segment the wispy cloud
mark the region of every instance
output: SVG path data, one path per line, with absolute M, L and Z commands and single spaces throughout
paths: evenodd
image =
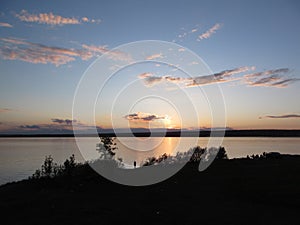
M 245 75 L 245 78 L 254 78 L 263 76 L 268 75 L 276 74 L 281 73 L 288 73 L 289 71 L 289 69 L 287 68 L 279 68 L 281 69 L 269 70 L 268 70 L 261 72 L 254 73 Z
M 145 85 L 149 87 L 151 87 L 155 85 L 156 84 L 160 83 L 165 78 L 161 77 L 155 76 L 151 73 L 143 73 L 139 75 L 138 74 L 138 78 L 142 79 L 143 80 Z
M 182 41 L 190 35 L 195 34 L 199 31 L 199 27 L 200 25 L 198 24 L 196 25 L 191 29 L 187 29 L 183 27 L 179 30 L 181 30 L 180 34 L 178 34 L 176 40 L 173 40 L 173 42 Z
M 77 123 L 77 120 L 67 119 L 52 118 L 51 121 L 53 123 L 41 124 L 24 125 L 20 125 L 18 128 L 25 130 L 58 130 L 67 129 L 72 130 L 72 123 L 76 123 L 74 124 L 79 125 L 81 124 Z
M 254 67 L 250 67 L 244 66 L 246 67 L 241 67 L 229 70 L 225 70 L 211 75 L 201 76 L 190 78 L 190 82 L 185 85 L 189 87 L 194 86 L 198 86 L 211 84 L 216 83 L 221 83 L 228 82 L 241 78 L 232 78 L 233 75 L 242 73 L 250 70 L 254 70 L 256 68 Z
M 58 25 L 60 26 L 69 24 L 73 24 L 89 23 L 87 22 L 94 23 L 99 23 L 100 21 L 101 20 L 90 19 L 86 17 L 82 17 L 81 19 L 78 19 L 74 17 L 65 17 L 58 15 L 53 14 L 52 12 L 48 13 L 31 14 L 25 10 L 22 10 L 20 13 L 15 15 L 16 17 L 22 21 L 27 22 L 43 24 L 51 25 L 53 26 Z
M 149 87 L 151 87 L 159 83 L 164 81 L 172 83 L 180 84 L 186 87 L 198 86 L 211 84 L 216 83 L 227 82 L 238 79 L 242 79 L 240 78 L 234 78 L 232 77 L 233 75 L 243 73 L 247 71 L 253 70 L 256 68 L 254 67 L 241 67 L 229 70 L 225 70 L 221 72 L 210 75 L 194 77 L 187 78 L 177 77 L 169 75 L 161 76 L 156 76 L 151 73 L 145 73 L 138 75 L 138 79 L 139 78 L 143 80 L 145 85 Z
M 102 21 L 99 19 L 90 19 L 87 17 L 82 17 L 81 20 L 83 22 L 89 23 L 87 22 L 92 23 L 99 23 Z
M 36 43 L 29 42 L 21 39 L 9 38 L 0 38 L 0 56 L 5 59 L 14 60 L 19 60 L 28 62 L 33 63 L 38 63 L 45 64 L 49 63 L 53 64 L 57 66 L 62 65 L 75 60 L 77 56 L 83 60 L 88 60 L 93 57 L 103 54 L 108 54 L 111 59 L 116 60 L 130 60 L 130 56 L 122 52 L 116 51 L 111 51 L 104 46 L 94 46 L 82 45 L 82 49 L 72 49 L 57 47 L 48 46 Z
M 62 119 L 54 118 L 50 120 L 54 123 L 69 125 L 72 125 L 73 122 L 77 122 L 77 120 L 66 119 Z
M 279 119 L 294 118 L 300 118 L 300 114 L 285 114 L 283 115 L 268 115 L 263 117 L 259 117 L 259 119 L 268 118 L 275 119 Z
M 190 65 L 198 65 L 199 63 L 195 61 L 193 61 L 188 64 Z
M 83 123 L 80 122 L 76 120 L 68 119 L 62 119 L 54 118 L 53 120 L 52 118 L 50 123 L 46 123 L 24 124 L 17 124 L 9 122 L 0 122 L 0 133 L 11 133 L 18 134 L 25 133 L 46 134 L 56 134 L 65 133 L 72 134 L 74 129 L 75 130 L 84 132 L 88 132 L 92 129 L 102 129 L 100 126 L 90 125 Z
M 3 113 L 13 111 L 12 109 L 6 108 L 0 108 L 0 113 Z
M 291 69 L 285 68 L 275 69 L 266 71 L 247 74 L 243 74 L 246 72 L 255 70 L 254 66 L 250 67 L 246 66 L 244 67 L 239 67 L 234 69 L 226 70 L 216 73 L 209 75 L 199 76 L 187 78 L 177 77 L 170 75 L 159 76 L 151 73 L 145 73 L 138 75 L 138 78 L 142 79 L 145 85 L 146 86 L 151 87 L 162 82 L 167 82 L 179 84 L 184 87 L 189 87 L 207 85 L 217 83 L 221 83 L 234 81 L 239 80 L 242 84 L 246 84 L 249 86 L 255 86 L 270 87 L 283 88 L 295 82 L 300 81 L 300 78 L 292 78 L 287 76 Z
M 248 86 L 254 86 L 273 87 L 282 88 L 286 87 L 290 84 L 300 80 L 299 78 L 293 78 L 287 77 L 287 74 L 291 71 L 287 68 L 279 68 L 281 69 L 269 70 L 265 71 L 256 73 L 248 74 L 244 76 L 245 82 Z
M 119 51 L 115 50 L 109 50 L 106 46 L 102 46 L 88 45 L 84 44 L 82 45 L 83 49 L 88 50 L 88 52 L 90 52 L 94 54 L 97 54 L 98 52 L 98 55 L 107 54 L 110 56 L 108 57 L 115 60 L 126 61 L 131 61 L 132 59 L 130 55 L 124 52 Z
M 0 22 L 0 27 L 4 27 L 11 28 L 13 27 L 11 24 L 3 22 Z
M 218 30 L 221 28 L 221 24 L 218 23 L 216 24 L 208 30 L 200 35 L 199 35 L 197 40 L 199 41 L 205 39 L 209 38 L 213 34 Z
M 154 114 L 138 112 L 136 113 L 129 114 L 124 116 L 124 118 L 130 121 L 139 122 L 149 122 L 157 120 L 165 119 L 168 117 L 166 116 L 161 116 Z
M 57 66 L 76 60 L 73 56 L 77 56 L 81 55 L 76 51 L 67 49 L 54 47 L 50 47 L 21 40 L 16 39 L 0 38 L 0 40 L 3 44 L 0 47 L 0 54 L 2 58 L 12 60 L 19 60 L 28 62 L 33 63 L 39 63 L 44 64 L 51 63 Z
M 22 129 L 36 130 L 42 128 L 38 125 L 22 125 L 20 126 L 18 127 Z
M 158 54 L 154 54 L 146 57 L 146 60 L 152 60 L 156 59 L 163 58 L 163 57 L 162 53 L 156 53 Z

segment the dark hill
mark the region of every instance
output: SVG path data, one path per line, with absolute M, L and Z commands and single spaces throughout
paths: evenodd
M 286 156 L 281 158 L 267 159 L 247 159 L 217 160 L 206 170 L 200 173 L 197 169 L 198 163 L 189 163 L 179 172 L 169 179 L 161 183 L 149 186 L 139 187 L 122 186 L 106 180 L 94 172 L 87 166 L 80 167 L 73 176 L 63 176 L 50 179 L 26 180 L 20 182 L 8 184 L 0 187 L 0 200 L 1 220 L 2 224 L 124 224 L 252 224 L 294 224 L 299 221 L 300 201 L 300 158 L 295 156 Z

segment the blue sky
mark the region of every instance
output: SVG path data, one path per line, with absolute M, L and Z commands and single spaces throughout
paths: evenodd
M 208 66 L 216 78 L 216 82 L 209 83 L 202 78 L 196 78 L 200 74 L 193 74 L 194 79 L 185 79 L 183 74 L 172 72 L 163 66 L 159 67 L 143 65 L 117 74 L 106 89 L 106 95 L 111 96 L 116 88 L 137 78 L 137 88 L 130 92 L 132 96 L 150 91 L 162 94 L 170 99 L 177 94 L 176 90 L 170 90 L 169 86 L 175 85 L 166 76 L 182 78 L 176 85 L 187 90 L 192 96 L 197 94 L 197 87 L 187 87 L 189 82 L 194 82 L 195 86 L 206 88 L 216 85 L 221 87 L 225 99 L 227 126 L 237 129 L 273 128 L 280 129 L 300 129 L 299 81 L 300 77 L 299 59 L 300 55 L 300 5 L 298 1 L 223 1 L 94 1 L 85 2 L 75 1 L 2 1 L 0 12 L 0 67 L 0 132 L 32 132 L 71 129 L 70 123 L 65 122 L 72 119 L 72 104 L 75 91 L 81 77 L 88 67 L 98 56 L 120 45 L 140 40 L 159 40 L 177 43 L 199 55 Z M 125 127 L 128 122 L 135 127 L 145 127 L 162 122 L 169 128 L 211 127 L 209 113 L 200 102 L 197 110 L 204 112 L 200 123 L 186 118 L 190 112 L 188 108 L 181 119 L 186 122 L 180 124 L 174 109 L 154 101 L 146 106 L 142 104 L 130 112 L 120 106 L 112 115 L 107 108 L 110 98 L 106 97 L 106 103 L 101 102 L 97 112 L 96 125 L 105 128 L 111 127 L 112 117 L 117 127 Z M 73 118 L 78 123 L 88 126 L 93 125 L 81 118 Z M 134 98 L 121 101 L 126 105 L 131 105 Z M 154 77 L 160 77 L 159 83 L 149 83 Z M 153 103 L 157 107 L 148 107 Z M 137 114 L 131 118 L 128 114 Z M 147 76 L 139 76 L 146 72 Z

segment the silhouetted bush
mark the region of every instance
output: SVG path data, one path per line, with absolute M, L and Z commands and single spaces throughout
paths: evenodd
M 157 157 L 150 157 L 146 159 L 146 163 L 145 161 L 142 166 L 146 166 L 155 165 L 164 161 L 169 157 L 171 157 L 165 153 L 164 154 L 156 158 Z
M 56 176 L 59 172 L 59 169 L 57 164 L 53 162 L 53 159 L 50 154 L 48 157 L 47 155 L 44 161 L 44 163 L 41 168 L 41 176 L 44 177 L 52 177 Z
M 112 159 L 116 153 L 114 152 L 117 150 L 116 143 L 114 141 L 115 139 L 111 137 L 106 136 L 104 137 L 100 137 L 101 143 L 97 144 L 97 150 L 100 154 L 100 159 Z
M 53 162 L 53 159 L 51 155 L 47 156 L 46 157 L 42 166 L 41 165 L 41 169 L 36 170 L 34 174 L 30 177 L 28 178 L 32 179 L 49 178 L 51 178 L 56 177 L 62 175 L 71 175 L 76 167 L 77 167 L 82 164 L 76 163 L 74 154 L 73 154 L 62 164 L 64 165 L 57 165 L 59 164 Z
M 228 159 L 228 157 L 226 151 L 224 147 L 214 148 L 210 148 L 206 153 L 206 148 L 202 148 L 199 146 L 197 146 L 185 152 L 177 152 L 175 156 L 167 155 L 166 153 L 160 156 L 156 157 L 151 157 L 147 158 L 145 162 L 141 165 L 143 166 L 147 166 L 161 164 L 162 164 L 185 163 L 189 161 L 190 162 L 199 162 L 204 156 L 205 155 L 209 157 L 210 156 L 214 156 L 215 154 L 216 158 L 215 159 L 221 160 Z
M 201 157 L 204 153 L 206 149 L 204 148 L 199 147 L 201 146 L 197 146 L 192 149 L 193 151 L 192 157 L 190 159 L 191 162 L 199 162 L 201 159 Z
M 248 154 L 246 158 L 249 159 L 253 160 L 268 159 L 279 159 L 283 157 L 283 155 L 278 152 L 272 152 L 266 153 L 268 152 L 263 152 L 263 153 L 259 155 L 260 154 L 253 155 L 255 154 L 249 155 Z
M 217 154 L 216 159 L 228 159 L 228 157 L 226 151 L 224 147 L 219 147 L 218 153 Z
M 77 165 L 75 161 L 75 157 L 74 154 L 72 154 L 69 159 L 67 159 L 64 163 L 63 171 L 62 172 L 67 174 L 70 175 L 73 171 L 76 166 Z

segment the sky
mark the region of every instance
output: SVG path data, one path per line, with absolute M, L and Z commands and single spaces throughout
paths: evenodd
M 99 129 L 147 128 L 190 129 L 221 127 L 236 129 L 300 129 L 300 106 L 299 102 L 300 74 L 300 3 L 296 1 L 246 1 L 111 1 L 6 1 L 0 1 L 0 133 L 50 133 L 72 131 L 72 123 L 77 129 L 88 130 L 95 126 Z M 98 83 L 98 93 L 94 108 L 95 116 L 93 124 L 89 118 L 88 106 L 75 117 L 72 113 L 74 98 L 84 74 L 95 73 L 95 80 L 91 80 L 91 85 L 108 76 L 105 71 L 115 72 L 106 83 Z M 145 49 L 120 47 L 128 44 L 133 46 L 142 40 L 155 40 L 163 45 L 155 48 L 144 45 Z M 98 67 L 103 57 L 110 61 L 105 69 Z M 191 52 L 201 57 L 197 61 L 189 59 Z M 165 63 L 173 57 L 177 57 L 179 64 Z M 187 75 L 180 67 L 190 71 Z M 144 60 L 136 64 L 137 58 Z M 88 89 L 85 97 L 89 98 Z

